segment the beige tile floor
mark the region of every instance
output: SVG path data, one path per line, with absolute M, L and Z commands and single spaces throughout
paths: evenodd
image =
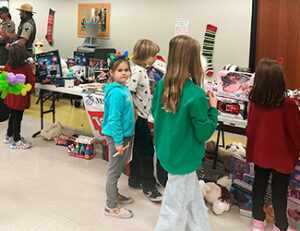
M 33 142 L 33 148 L 26 150 L 11 150 L 9 146 L 0 142 L 0 231 L 98 231 L 115 230 L 138 231 L 148 231 L 153 230 L 159 214 L 160 206 L 149 201 L 143 196 L 141 191 L 130 189 L 127 185 L 127 177 L 122 174 L 119 183 L 120 192 L 126 195 L 131 195 L 136 201 L 128 207 L 134 211 L 134 218 L 127 220 L 121 220 L 114 218 L 105 217 L 103 211 L 105 203 L 105 183 L 107 164 L 101 157 L 100 153 L 90 161 L 68 156 L 64 147 L 54 145 L 54 143 L 45 141 L 40 138 L 31 139 L 31 135 L 39 129 L 39 119 L 25 116 L 22 125 L 22 135 Z M 237 207 L 233 206 L 229 212 L 217 216 L 209 212 L 212 231 L 250 231 L 250 218 L 240 216 Z M 0 124 L 0 135 L 2 140 L 7 128 L 7 123 Z

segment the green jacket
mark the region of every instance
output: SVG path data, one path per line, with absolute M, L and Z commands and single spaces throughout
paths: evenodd
M 193 83 L 190 79 L 187 79 L 184 84 L 179 106 L 177 110 L 176 114 L 165 112 L 161 107 L 161 98 L 164 86 L 164 78 L 157 85 L 155 89 L 152 104 L 152 112 L 154 119 L 154 143 L 157 156 L 163 168 L 169 173 L 178 175 L 183 174 L 187 174 L 194 171 L 200 167 L 205 151 L 205 141 L 207 141 L 215 131 L 218 119 L 217 118 L 218 113 L 216 108 L 209 108 L 205 91 L 201 88 Z

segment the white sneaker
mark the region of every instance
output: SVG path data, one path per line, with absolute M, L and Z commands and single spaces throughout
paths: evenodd
M 13 141 L 10 147 L 13 149 L 27 149 L 31 147 L 32 146 L 31 142 L 28 142 L 23 139 L 20 140 L 16 142 Z
M 11 136 L 10 138 L 8 135 L 5 135 L 5 137 L 3 141 L 5 144 L 12 143 L 13 140 Z
M 115 207 L 117 208 L 111 209 L 107 207 L 105 207 L 104 215 L 114 217 L 118 218 L 123 219 L 128 219 L 132 217 L 133 217 L 133 212 L 131 210 L 124 208 L 120 208 L 120 206 Z

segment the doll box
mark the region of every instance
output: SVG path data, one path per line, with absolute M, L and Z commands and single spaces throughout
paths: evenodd
M 297 199 L 299 202 L 300 200 L 300 166 L 296 166 L 293 172 L 290 177 L 288 192 L 288 196 Z
M 223 71 L 218 72 L 218 91 L 217 95 L 223 97 L 239 100 L 246 101 L 248 101 L 248 96 L 251 86 L 253 86 L 254 78 L 254 74 L 244 72 L 228 71 L 223 70 Z
M 297 230 L 300 230 L 300 201 L 295 199 L 295 198 L 288 197 L 287 204 L 287 215 L 289 223 L 290 226 Z
M 80 135 L 79 135 L 74 142 L 74 143 L 68 146 L 68 153 L 70 156 L 74 156 L 80 158 L 86 159 L 88 160 L 92 159 L 95 155 L 95 149 L 94 145 L 96 140 L 94 139 L 96 138 Z
M 254 176 L 254 165 L 255 164 L 246 162 L 246 159 L 242 158 L 244 159 L 238 157 L 234 155 L 231 155 L 230 158 L 230 175 L 232 179 L 238 179 L 242 181 L 244 180 L 244 174 L 246 174 L 249 176 Z
M 252 210 L 252 201 L 251 192 L 242 189 L 238 186 L 233 184 L 231 187 L 230 192 L 232 200 L 234 204 L 241 208 L 242 207 L 246 207 Z
M 62 146 L 66 146 L 66 147 L 74 143 L 75 139 L 76 140 L 78 136 L 78 134 L 72 133 L 65 133 L 55 138 L 55 144 L 58 145 Z

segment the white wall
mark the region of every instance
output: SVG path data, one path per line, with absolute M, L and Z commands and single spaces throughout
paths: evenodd
M 168 49 L 168 42 L 174 35 L 175 22 L 176 18 L 190 19 L 189 33 L 192 37 L 196 38 L 202 45 L 206 28 L 206 24 L 212 24 L 218 27 L 216 37 L 213 63 L 214 61 L 215 72 L 221 69 L 224 65 L 229 63 L 247 67 L 249 59 L 250 37 L 251 24 L 252 0 L 171 0 L 110 0 L 106 1 L 68 0 L 31 0 L 27 2 L 32 4 L 34 9 L 38 13 L 34 15 L 37 26 L 37 39 L 44 39 L 47 30 L 48 12 L 50 8 L 56 11 L 55 15 L 53 36 L 54 46 L 46 45 L 45 50 L 51 50 L 58 49 L 62 58 L 73 57 L 73 51 L 82 44 L 84 39 L 77 37 L 78 3 L 111 3 L 110 34 L 110 38 L 100 39 L 100 46 L 109 48 L 112 47 L 122 51 L 128 50 L 131 52 L 136 41 L 141 38 L 146 38 L 155 41 L 161 48 L 161 54 L 166 60 Z M 22 0 L 10 0 L 9 7 L 14 21 L 18 26 L 19 22 L 19 12 L 15 9 L 25 2 Z

